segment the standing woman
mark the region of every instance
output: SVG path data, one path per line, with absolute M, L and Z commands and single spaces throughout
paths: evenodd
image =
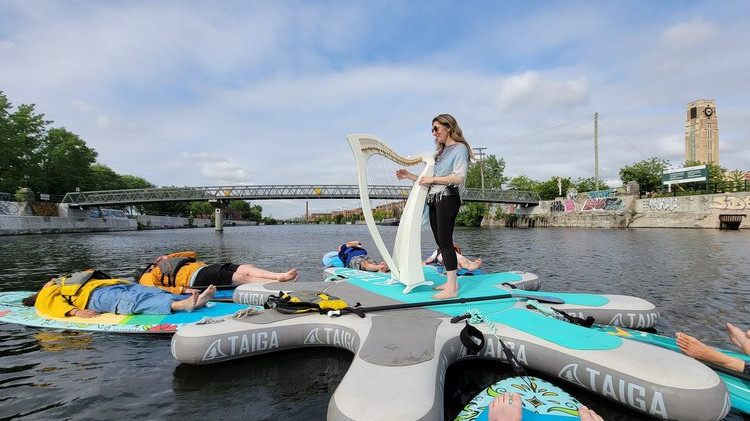
M 403 169 L 399 169 L 396 173 L 398 179 L 409 179 L 423 185 L 429 186 L 427 201 L 430 225 L 436 242 L 442 254 L 447 278 L 447 282 L 437 287 L 441 291 L 431 297 L 438 299 L 454 298 L 458 296 L 457 268 L 458 266 L 456 253 L 453 247 L 453 233 L 456 219 L 461 203 L 459 192 L 459 186 L 465 182 L 469 161 L 473 156 L 471 148 L 463 136 L 462 131 L 454 117 L 448 114 L 440 114 L 432 120 L 432 133 L 435 138 L 436 147 L 434 176 L 430 177 L 426 176 L 417 180 L 417 176 Z

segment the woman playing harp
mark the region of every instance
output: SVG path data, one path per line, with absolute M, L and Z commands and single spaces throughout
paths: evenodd
M 429 186 L 427 202 L 431 230 L 443 257 L 447 281 L 442 285 L 435 287 L 442 291 L 432 296 L 437 300 L 458 297 L 457 266 L 458 266 L 456 253 L 453 247 L 453 233 L 456 219 L 461 203 L 459 192 L 459 186 L 464 183 L 468 168 L 469 160 L 473 158 L 473 154 L 468 142 L 464 139 L 462 131 L 454 117 L 448 114 L 441 114 L 432 119 L 432 133 L 435 139 L 436 147 L 434 177 L 425 176 L 420 178 L 404 169 L 399 169 L 396 173 L 397 179 L 409 179 L 423 185 Z

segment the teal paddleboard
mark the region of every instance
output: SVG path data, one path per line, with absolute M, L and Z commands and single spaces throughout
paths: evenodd
M 578 407 L 582 404 L 558 386 L 539 378 L 528 376 L 520 376 L 501 380 L 489 386 L 470 401 L 456 417 L 453 421 L 488 421 L 489 407 L 490 403 L 497 397 L 507 392 L 511 395 L 518 392 L 522 400 L 523 421 L 539 420 L 544 421 L 570 421 L 579 419 Z
M 713 365 L 707 364 L 720 376 L 725 383 L 731 398 L 732 408 L 746 414 L 750 414 L 750 377 Z M 592 328 L 609 334 L 615 336 L 647 343 L 680 352 L 675 338 L 652 333 L 618 327 L 605 325 L 594 325 Z M 735 357 L 747 362 L 750 361 L 750 356 L 736 352 L 719 348 L 714 348 L 723 353 Z

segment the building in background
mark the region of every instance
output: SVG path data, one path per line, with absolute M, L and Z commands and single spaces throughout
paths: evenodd
M 713 163 L 719 166 L 719 137 L 718 124 L 715 100 L 700 99 L 687 104 L 687 116 L 685 130 L 685 160 L 706 163 Z

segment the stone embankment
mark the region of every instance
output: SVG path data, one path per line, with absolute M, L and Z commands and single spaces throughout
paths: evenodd
M 614 228 L 673 228 L 746 229 L 750 228 L 750 193 L 744 192 L 674 197 L 640 198 L 630 195 L 590 198 L 584 195 L 574 198 L 545 201 L 534 207 L 525 207 L 503 204 L 491 206 L 490 217 L 482 221 L 482 226 L 547 227 Z
M 93 208 L 84 210 L 76 208 L 70 208 L 67 204 L 35 203 L 0 201 L 0 235 L 42 234 L 57 233 L 123 231 L 145 229 L 159 229 L 193 227 L 214 227 L 213 222 L 209 219 L 146 215 L 128 215 L 120 210 Z M 224 226 L 239 225 L 255 225 L 255 222 L 226 220 Z

